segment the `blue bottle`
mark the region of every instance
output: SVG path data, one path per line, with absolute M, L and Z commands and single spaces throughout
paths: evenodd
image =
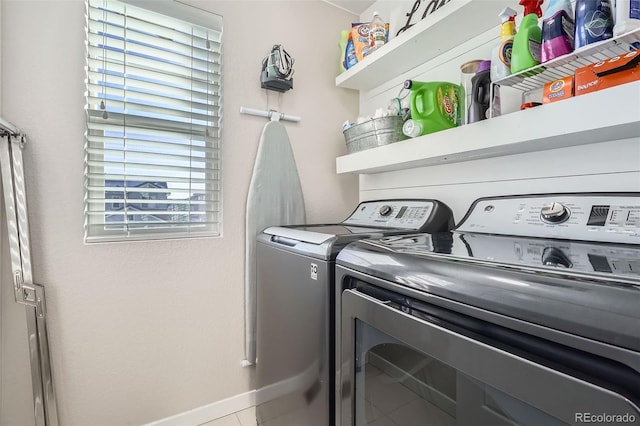
M 592 43 L 608 39 L 613 37 L 613 18 L 610 0 L 577 0 L 575 7 L 575 29 L 574 46 L 575 50 Z

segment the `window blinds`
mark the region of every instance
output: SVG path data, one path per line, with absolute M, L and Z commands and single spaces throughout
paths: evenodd
M 221 228 L 221 186 L 220 131 L 222 22 L 221 17 L 174 2 L 147 2 L 155 7 L 164 4 L 171 9 L 171 17 L 125 3 L 109 0 L 87 0 L 87 84 L 86 101 L 87 123 L 85 154 L 85 238 L 87 242 L 97 241 L 219 235 Z M 176 18 L 177 14 L 211 18 L 207 27 Z

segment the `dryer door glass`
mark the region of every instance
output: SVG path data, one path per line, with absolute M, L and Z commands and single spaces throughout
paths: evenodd
M 554 426 L 563 426 L 567 424 L 500 391 L 455 369 L 449 365 L 420 352 L 360 320 L 356 320 L 356 348 L 358 352 L 355 381 L 355 425 L 390 424 L 402 426 L 414 425 L 417 418 L 424 424 L 435 426 L 477 425 L 508 426 L 523 424 Z

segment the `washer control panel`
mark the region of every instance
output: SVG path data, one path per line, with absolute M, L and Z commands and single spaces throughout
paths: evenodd
M 640 244 L 640 194 L 626 194 L 607 195 L 562 195 L 528 196 L 485 198 L 477 200 L 473 205 L 458 228 L 459 231 L 504 235 L 526 236 L 575 240 Z
M 421 230 L 429 227 L 429 224 L 435 220 L 441 221 L 443 218 L 436 218 L 436 211 L 440 212 L 440 215 L 451 214 L 450 210 L 441 203 L 433 200 L 383 200 L 381 201 L 372 201 L 362 202 L 351 215 L 350 217 L 343 221 L 343 225 L 353 225 L 373 227 L 395 228 L 415 230 Z
M 475 258 L 508 264 L 538 267 L 544 266 L 559 269 L 568 269 L 588 273 L 594 272 L 612 274 L 634 278 L 640 278 L 640 246 L 632 246 L 569 241 L 548 240 L 518 237 L 503 237 L 497 238 L 493 236 L 480 234 L 465 234 L 464 240 Z

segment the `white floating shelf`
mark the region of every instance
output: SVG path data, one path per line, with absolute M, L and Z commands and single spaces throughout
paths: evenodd
M 466 161 L 616 140 L 640 136 L 640 82 L 633 82 L 596 92 L 459 127 L 339 157 L 335 160 L 337 173 L 361 173 L 368 174 L 426 166 Z
M 336 86 L 349 89 L 368 90 L 380 85 L 436 57 L 484 32 L 499 25 L 498 14 L 505 6 L 513 5 L 513 1 L 503 0 L 451 0 L 440 9 L 414 24 L 411 28 L 392 39 L 385 45 L 365 58 L 363 61 L 336 77 Z M 421 7 L 414 18 L 419 18 L 423 10 Z

